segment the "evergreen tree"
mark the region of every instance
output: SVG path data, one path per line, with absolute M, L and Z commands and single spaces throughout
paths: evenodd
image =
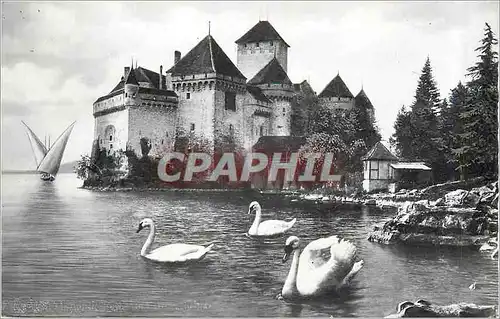
M 430 106 L 435 112 L 438 108 L 440 103 L 440 95 L 438 90 L 432 73 L 432 69 L 429 56 L 427 58 L 422 70 L 417 87 L 415 97 L 415 102 L 423 102 L 423 105 Z
M 394 132 L 390 139 L 390 143 L 395 147 L 396 152 L 399 157 L 403 159 L 407 159 L 411 157 L 411 145 L 412 137 L 410 115 L 410 111 L 406 109 L 404 105 L 398 112 L 394 126 Z
M 467 70 L 471 81 L 467 83 L 468 95 L 466 100 L 466 104 L 460 115 L 463 125 L 463 132 L 460 136 L 460 146 L 454 149 L 453 152 L 462 173 L 462 177 L 469 177 L 481 175 L 498 174 L 497 164 L 498 160 L 498 139 L 497 135 L 498 121 L 497 117 L 498 99 L 498 53 L 494 51 L 494 47 L 498 42 L 490 26 L 486 23 L 484 37 L 481 42 L 481 44 L 477 49 L 479 61 Z
M 444 155 L 440 147 L 443 143 L 440 141 L 438 120 L 436 113 L 439 109 L 440 104 L 439 97 L 439 92 L 433 77 L 429 58 L 427 58 L 420 76 L 415 95 L 415 100 L 408 112 L 402 109 L 398 115 L 395 125 L 395 132 L 391 140 L 396 147 L 398 155 L 408 160 L 420 160 L 426 162 L 432 166 L 434 178 L 436 180 L 442 180 L 446 179 L 446 171 Z

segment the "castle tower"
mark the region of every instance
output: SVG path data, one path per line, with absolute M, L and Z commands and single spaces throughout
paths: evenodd
M 268 21 L 260 21 L 240 38 L 236 42 L 238 46 L 237 49 L 237 65 L 239 70 L 249 79 L 253 78 L 255 75 L 275 57 L 286 73 L 287 71 L 287 57 L 289 45 L 288 45 Z
M 167 75 L 170 79 L 172 87 L 179 97 L 179 136 L 194 136 L 203 138 L 208 142 L 212 142 L 222 134 L 236 133 L 241 131 L 243 119 L 242 113 L 242 97 L 246 92 L 246 78 L 236 67 L 216 42 L 212 36 L 208 35 L 174 65 L 171 69 L 167 71 Z
M 268 99 L 269 98 L 273 103 L 271 112 L 270 135 L 277 136 L 288 136 L 291 132 L 291 101 L 294 95 L 294 87 L 286 72 L 279 62 L 277 58 L 273 57 L 248 83 L 248 85 L 259 87 Z
M 124 87 L 124 93 L 125 97 L 124 102 L 125 106 L 130 106 L 135 105 L 136 101 L 134 100 L 138 97 L 139 83 L 137 79 L 135 73 L 135 71 L 132 67 L 126 76 Z
M 373 124 L 375 121 L 374 107 L 373 105 L 366 94 L 363 88 L 362 88 L 360 92 L 358 93 L 354 99 L 354 102 L 355 106 L 363 109 L 367 112 L 370 122 Z
M 325 88 L 318 96 L 320 105 L 328 107 L 332 109 L 338 109 L 349 110 L 353 108 L 354 104 L 354 97 L 338 73 L 337 75 Z

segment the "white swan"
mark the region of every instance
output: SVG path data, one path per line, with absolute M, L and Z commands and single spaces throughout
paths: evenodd
M 286 240 L 285 251 L 282 262 L 286 262 L 290 255 L 294 253 L 290 270 L 283 287 L 281 295 L 283 298 L 306 297 L 313 297 L 334 290 L 338 289 L 349 284 L 351 280 L 359 271 L 363 266 L 363 260 L 355 262 L 356 254 L 356 247 L 348 241 L 344 240 L 340 240 L 337 236 L 333 236 L 326 238 L 321 238 L 310 243 L 304 248 L 301 254 L 299 252 L 299 246 L 300 242 L 299 238 L 295 236 L 291 236 Z M 330 257 L 327 261 L 321 256 L 322 250 L 330 248 Z
M 259 203 L 255 201 L 252 201 L 249 206 L 248 214 L 255 210 L 256 212 L 255 218 L 253 223 L 248 232 L 248 235 L 254 237 L 272 237 L 277 236 L 283 234 L 287 231 L 292 228 L 296 221 L 296 218 L 288 222 L 280 220 L 269 220 L 261 222 L 261 207 Z
M 153 220 L 149 218 L 144 218 L 139 224 L 137 233 L 141 231 L 143 228 L 150 227 L 150 232 L 148 237 L 141 250 L 141 256 L 153 261 L 159 262 L 172 263 L 179 262 L 194 261 L 203 259 L 213 246 L 213 243 L 206 247 L 198 245 L 176 243 L 160 247 L 148 253 L 149 250 L 154 240 L 155 234 L 155 226 Z

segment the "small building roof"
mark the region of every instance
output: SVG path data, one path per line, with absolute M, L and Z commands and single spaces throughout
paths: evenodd
M 362 156 L 362 160 L 383 160 L 394 161 L 398 161 L 398 158 L 389 151 L 381 142 L 377 142 L 368 152 L 363 158 Z
M 363 89 L 361 89 L 361 91 L 356 95 L 355 100 L 355 105 L 359 106 L 363 106 L 367 108 L 373 108 L 373 104 L 371 102 Z
M 214 39 L 211 35 L 208 35 L 202 40 L 177 63 L 166 72 L 175 75 L 190 75 L 208 73 L 218 73 L 223 75 L 246 79 L 246 78 L 233 63 Z
M 323 97 L 341 97 L 354 98 L 354 97 L 350 91 L 347 86 L 341 78 L 339 74 L 324 88 L 324 89 L 319 95 L 318 97 L 322 98 Z
M 398 163 L 390 164 L 391 167 L 395 169 L 404 170 L 431 170 L 431 168 L 426 165 L 422 162 L 402 162 Z
M 278 60 L 274 57 L 271 61 L 258 72 L 247 84 L 253 85 L 266 84 L 272 83 L 270 84 L 285 84 L 292 85 L 292 83 L 288 76 L 286 72 L 282 67 Z
M 262 136 L 252 148 L 253 151 L 273 152 L 296 151 L 300 149 L 306 142 L 306 138 L 302 136 Z
M 235 42 L 238 44 L 255 42 L 277 40 L 281 40 L 288 47 L 290 47 L 268 21 L 259 21 L 259 22 Z

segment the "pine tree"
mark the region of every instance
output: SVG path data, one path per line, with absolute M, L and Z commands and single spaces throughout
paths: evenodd
M 498 99 L 498 53 L 494 51 L 494 47 L 498 42 L 490 26 L 486 23 L 484 36 L 479 47 L 475 51 L 479 52 L 479 61 L 467 70 L 471 81 L 467 83 L 468 95 L 466 104 L 460 115 L 463 122 L 463 128 L 464 132 L 460 135 L 460 146 L 453 150 L 455 157 L 460 164 L 459 168 L 462 172 L 467 171 L 469 177 L 479 175 L 498 174 L 497 164 L 498 160 L 498 140 L 497 133 L 498 121 L 497 117 Z
M 421 102 L 435 110 L 439 107 L 440 101 L 440 95 L 438 90 L 432 73 L 432 69 L 429 56 L 426 60 L 417 86 L 415 97 L 415 102 Z
M 394 128 L 395 132 L 390 139 L 390 143 L 395 147 L 397 155 L 401 158 L 405 159 L 407 158 L 411 158 L 413 154 L 410 154 L 411 150 L 411 143 L 412 137 L 410 115 L 410 111 L 405 108 L 405 106 L 402 106 L 397 115 L 396 120 L 394 124 Z

